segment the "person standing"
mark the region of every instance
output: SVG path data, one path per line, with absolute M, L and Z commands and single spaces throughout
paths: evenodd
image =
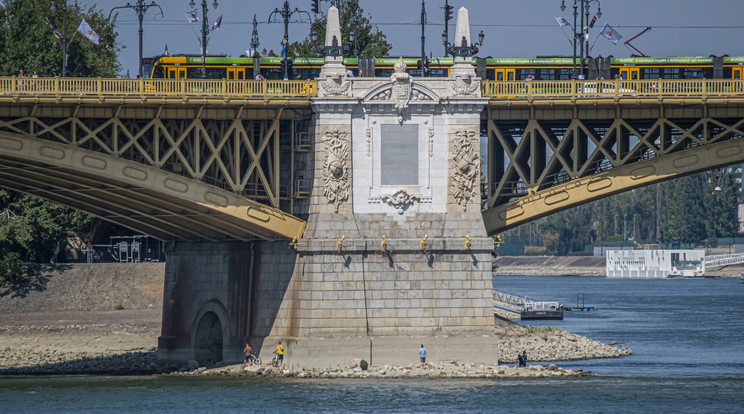
M 252 350 L 251 346 L 247 343 L 244 350 L 244 354 L 243 367 L 245 367 L 246 363 L 247 363 L 252 366 L 253 361 L 251 356 L 252 354 Z
M 527 365 L 527 358 L 526 351 L 522 351 L 524 352 L 520 355 L 518 355 L 518 367 L 526 367 Z
M 421 346 L 419 350 L 419 353 L 421 365 L 422 368 L 425 368 L 426 360 L 426 350 L 423 344 L 421 344 Z
M 276 351 L 278 358 L 278 365 L 282 365 L 283 364 L 284 352 L 284 348 L 280 341 L 276 347 Z

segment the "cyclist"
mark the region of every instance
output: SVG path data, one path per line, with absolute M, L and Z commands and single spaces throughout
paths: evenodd
M 276 348 L 275 354 L 276 352 L 278 361 L 278 365 L 281 365 L 283 362 L 284 352 L 284 348 L 280 341 Z

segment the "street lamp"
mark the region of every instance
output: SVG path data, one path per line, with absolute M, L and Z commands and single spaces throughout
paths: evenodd
M 576 31 L 577 17 L 580 16 L 581 20 L 580 24 L 582 28 L 581 33 L 582 40 L 580 44 L 580 71 L 583 76 L 584 68 L 584 55 L 585 45 L 584 40 L 586 40 L 586 54 L 588 58 L 589 46 L 588 36 L 589 25 L 590 5 L 592 2 L 596 2 L 598 6 L 596 16 L 600 19 L 602 15 L 601 8 L 601 4 L 599 0 L 574 0 L 573 11 L 573 24 L 572 28 L 574 32 L 573 37 L 573 59 L 572 78 L 577 79 L 576 63 L 577 53 L 576 54 L 577 44 L 577 38 L 578 32 Z M 560 8 L 563 13 L 566 9 L 565 0 L 561 0 L 561 4 Z M 584 15 L 586 15 L 586 26 L 584 20 Z M 579 5 L 580 3 L 581 11 L 579 11 Z
M 62 42 L 62 51 L 63 55 L 62 70 L 62 77 L 66 77 L 67 57 L 67 40 L 66 31 L 67 9 L 67 0 L 62 0 L 63 27 Z M 57 10 L 53 1 L 50 9 L 53 13 Z M 78 9 L 78 4 L 76 0 L 73 8 L 76 12 Z
M 207 17 L 208 9 L 207 0 L 202 0 L 202 4 L 201 2 L 203 16 L 202 21 L 202 40 L 201 44 L 202 48 L 201 58 L 202 62 L 202 79 L 207 77 L 205 61 L 206 55 L 207 40 L 208 30 L 207 24 L 208 20 Z M 218 0 L 214 0 L 212 4 L 215 10 L 219 5 L 217 1 Z M 190 6 L 192 10 L 195 6 L 194 0 L 190 0 L 189 6 Z
M 446 52 L 454 57 L 470 57 L 478 53 L 480 45 L 482 46 L 485 36 L 482 29 L 478 35 L 478 43 L 472 43 L 469 47 L 467 44 L 467 39 L 463 36 L 461 40 L 460 47 L 455 44 L 450 44 L 448 41 L 448 34 L 445 32 L 442 33 L 442 39 L 445 46 Z
M 307 16 L 308 21 L 310 20 L 310 16 L 308 12 L 297 8 L 290 10 L 289 1 L 285 0 L 282 9 L 275 8 L 275 10 L 269 15 L 269 23 L 277 23 L 278 21 L 277 16 L 281 16 L 284 26 L 284 36 L 281 43 L 282 47 L 283 62 L 284 76 L 284 80 L 288 80 L 289 64 L 287 53 L 287 49 L 289 45 L 288 36 L 288 27 L 290 22 L 297 23 L 302 23 L 306 22 L 302 18 L 303 14 Z M 298 16 L 295 20 L 291 20 L 292 15 L 296 15 Z
M 323 45 L 319 45 L 317 48 L 318 53 L 322 56 L 329 56 L 336 57 L 343 56 L 344 53 L 348 53 L 349 49 L 350 48 L 348 44 L 339 45 L 339 39 L 335 36 L 333 36 L 330 46 Z M 314 29 L 311 33 L 311 39 L 313 43 L 317 42 L 318 38 L 317 32 Z
M 137 0 L 135 5 L 130 4 L 129 2 L 124 6 L 115 7 L 111 9 L 108 17 L 110 21 L 112 12 L 116 9 L 129 8 L 133 9 L 138 16 L 139 24 L 139 59 L 138 64 L 139 72 L 138 77 L 143 77 L 142 65 L 143 36 L 143 18 L 148 9 L 152 7 L 157 7 L 160 11 L 162 17 L 164 17 L 162 8 L 153 1 L 151 4 L 145 4 L 144 0 Z

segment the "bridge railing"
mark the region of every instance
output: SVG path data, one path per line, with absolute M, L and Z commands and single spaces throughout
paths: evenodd
M 580 81 L 576 80 L 560 81 L 499 81 L 483 80 L 482 85 L 482 96 L 504 99 L 533 99 L 564 97 L 569 98 L 626 97 L 677 97 L 692 96 L 696 97 L 711 96 L 744 96 L 744 79 L 716 79 L 672 80 L 660 79 L 656 80 L 592 80 Z
M 142 96 L 256 97 L 309 97 L 317 95 L 317 82 L 313 80 L 291 81 L 259 80 L 232 80 L 224 79 L 218 80 L 186 79 L 119 79 L 97 78 L 22 78 L 15 76 L 11 77 L 0 77 L 0 94 L 39 95 L 61 96 L 66 95 L 95 96 L 119 96 L 123 95 Z

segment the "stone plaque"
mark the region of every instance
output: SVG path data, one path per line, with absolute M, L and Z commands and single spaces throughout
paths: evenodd
M 416 124 L 383 124 L 381 127 L 381 185 L 387 186 L 402 185 L 419 185 L 419 156 L 418 152 L 419 148 L 419 126 Z

